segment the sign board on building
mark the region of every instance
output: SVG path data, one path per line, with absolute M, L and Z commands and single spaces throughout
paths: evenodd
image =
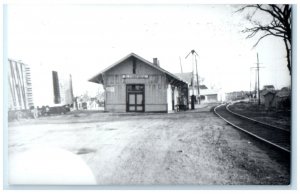
M 135 74 L 131 75 L 127 75 L 129 74 L 125 75 L 125 74 L 121 76 L 123 77 L 121 78 L 126 79 L 148 79 L 149 77 L 149 75 L 133 75 Z
M 115 90 L 113 86 L 109 86 L 111 87 L 106 87 L 106 92 L 114 92 Z

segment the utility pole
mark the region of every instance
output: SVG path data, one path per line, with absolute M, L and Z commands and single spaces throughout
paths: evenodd
M 194 60 L 192 60 L 192 95 L 194 96 L 195 95 L 194 86 L 195 85 L 194 78 Z
M 259 106 L 261 104 L 260 97 L 260 84 L 259 80 L 260 82 L 259 77 L 260 79 L 259 73 L 259 69 L 264 67 L 259 66 L 260 62 L 259 64 L 259 57 L 257 52 L 257 61 L 256 65 L 257 65 L 256 67 L 252 67 L 250 68 L 255 68 L 257 71 L 255 79 L 256 80 L 255 89 L 257 93 L 258 103 Z
M 191 52 L 184 58 L 186 59 L 190 54 L 195 55 L 194 57 L 195 57 L 194 59 L 192 56 L 192 93 L 193 93 L 191 97 L 191 109 L 194 109 L 195 96 L 194 93 L 194 65 L 197 64 L 196 58 L 196 54 L 197 55 L 198 55 L 195 50 L 191 50 Z M 197 77 L 198 91 L 199 89 L 198 73 L 198 70 L 197 72 Z M 196 65 L 196 70 L 197 70 L 197 66 Z M 195 59 L 195 64 L 194 62 Z M 199 92 L 198 93 L 199 95 Z
M 201 104 L 200 89 L 199 81 L 198 74 L 198 70 L 197 65 L 198 67 L 197 63 L 196 54 L 195 56 L 195 60 L 196 70 L 197 84 L 197 88 L 199 100 L 199 104 Z
M 179 57 L 180 65 L 181 69 L 181 73 L 183 73 L 181 60 L 181 57 Z
M 257 55 L 257 68 L 258 82 L 258 88 L 257 86 L 258 90 L 258 105 L 260 105 L 260 89 L 259 76 L 259 67 L 260 69 L 259 65 L 259 61 L 258 52 Z
M 196 67 L 196 73 L 197 83 L 197 87 L 198 95 L 200 95 L 199 86 L 199 80 L 198 73 L 197 56 L 199 56 L 195 50 L 191 50 L 191 52 L 185 57 L 187 58 L 191 53 L 194 57 L 194 60 L 192 60 L 192 64 L 193 74 L 194 77 L 194 64 Z M 195 60 L 195 62 L 193 61 Z
M 250 102 L 252 97 L 251 91 L 252 87 L 251 86 L 251 67 L 250 70 L 250 91 L 249 89 L 250 95 Z

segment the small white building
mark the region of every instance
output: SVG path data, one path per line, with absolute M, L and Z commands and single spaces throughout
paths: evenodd
M 212 89 L 203 89 L 200 91 L 201 101 L 202 102 L 207 103 L 220 101 L 222 99 L 219 99 L 220 97 L 219 91 Z
M 189 82 L 189 97 L 190 97 L 195 94 L 197 101 L 201 98 L 201 102 L 206 103 L 222 101 L 222 97 L 221 92 L 222 91 L 214 89 L 210 89 L 205 85 L 203 85 L 199 84 L 199 88 L 198 89 L 197 81 L 194 77 L 194 81 L 192 72 L 189 72 L 185 73 L 176 73 L 175 75 L 186 81 L 188 84 Z M 199 95 L 200 92 L 200 97 Z M 198 92 L 199 90 L 199 94 Z

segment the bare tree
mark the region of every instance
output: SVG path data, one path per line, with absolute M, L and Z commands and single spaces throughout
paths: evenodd
M 241 32 L 247 33 L 248 34 L 246 38 L 252 38 L 260 32 L 262 32 L 260 37 L 254 45 L 253 47 L 256 47 L 260 41 L 264 38 L 268 36 L 272 36 L 282 38 L 284 42 L 286 50 L 287 56 L 287 66 L 291 75 L 292 68 L 291 59 L 292 32 L 291 21 L 291 15 L 292 9 L 291 5 L 286 4 L 282 5 L 264 4 L 265 5 L 259 4 L 253 5 L 246 5 L 236 11 L 237 12 L 242 12 L 246 10 L 250 11 L 247 16 L 246 19 L 250 21 L 253 27 L 247 28 Z M 258 12 L 266 13 L 271 18 L 269 22 L 263 24 L 263 22 L 256 18 L 256 20 L 254 16 L 258 14 Z

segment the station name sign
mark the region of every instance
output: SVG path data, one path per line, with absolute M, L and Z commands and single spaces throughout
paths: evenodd
M 149 75 L 134 75 L 130 74 L 132 75 L 127 74 L 126 76 L 125 74 L 121 76 L 123 77 L 121 78 L 126 79 L 148 79 L 149 77 Z
M 108 87 L 105 88 L 106 92 L 115 92 L 115 88 L 112 86 Z

